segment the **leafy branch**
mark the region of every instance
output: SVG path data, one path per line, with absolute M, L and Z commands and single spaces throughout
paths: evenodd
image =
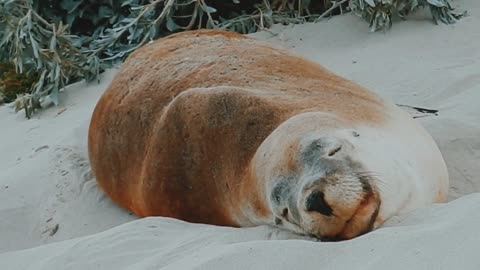
M 370 23 L 370 31 L 373 32 L 380 30 L 385 30 L 391 28 L 392 24 L 392 17 L 397 16 L 403 19 L 416 9 L 427 7 L 430 9 L 433 19 L 436 24 L 440 21 L 446 24 L 453 24 L 467 13 L 456 13 L 447 0 L 350 0 L 349 8 Z

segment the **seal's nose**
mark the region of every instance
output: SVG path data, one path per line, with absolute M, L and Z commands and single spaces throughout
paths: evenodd
M 306 210 L 312 212 L 310 211 L 314 211 L 326 216 L 330 216 L 333 215 L 333 210 L 328 204 L 325 200 L 324 195 L 325 194 L 321 191 L 316 190 L 311 193 L 307 198 L 306 203 Z

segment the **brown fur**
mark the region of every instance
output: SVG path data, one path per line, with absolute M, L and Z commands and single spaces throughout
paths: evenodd
M 158 40 L 137 50 L 126 61 L 117 75 L 96 106 L 91 122 L 89 133 L 89 154 L 93 170 L 99 184 L 114 201 L 141 216 L 159 215 L 177 218 L 192 222 L 237 226 L 236 218 L 241 204 L 247 199 L 254 207 L 257 215 L 266 216 L 270 214 L 264 196 L 258 189 L 251 162 L 259 146 L 276 127 L 294 115 L 309 111 L 335 112 L 336 116 L 347 122 L 378 124 L 382 122 L 382 101 L 356 84 L 335 75 L 319 65 L 264 43 L 237 34 L 219 31 L 205 30 L 182 33 Z M 288 169 L 294 169 L 296 164 L 288 161 Z

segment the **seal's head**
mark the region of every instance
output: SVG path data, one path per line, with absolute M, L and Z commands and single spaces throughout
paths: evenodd
M 370 172 L 358 161 L 353 159 L 354 145 L 346 139 L 328 136 L 313 136 L 304 138 L 299 144 L 295 155 L 286 155 L 295 159 L 293 163 L 297 166 L 295 173 L 281 176 L 271 189 L 270 202 L 276 225 L 304 234 L 311 235 L 324 240 L 340 240 L 352 238 L 372 230 L 378 214 L 380 205 L 380 199 L 375 188 L 375 176 Z M 358 133 L 352 132 L 354 137 Z
M 362 162 L 363 158 L 358 149 L 359 133 L 350 129 L 336 128 L 331 129 L 319 128 L 315 126 L 305 129 L 305 120 L 303 126 L 294 125 L 280 126 L 261 148 L 263 161 L 257 169 L 267 172 L 261 176 L 266 180 L 265 193 L 272 214 L 270 222 L 279 227 L 326 240 L 339 240 L 350 239 L 370 231 L 379 225 L 379 213 L 381 201 L 379 191 L 376 186 L 380 180 L 376 174 L 368 169 Z

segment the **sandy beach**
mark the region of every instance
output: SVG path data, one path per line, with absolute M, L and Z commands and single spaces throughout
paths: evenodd
M 437 115 L 410 111 L 435 139 L 446 161 L 450 177 L 449 203 L 435 205 L 389 220 L 384 227 L 352 240 L 333 243 L 324 243 L 265 226 L 240 229 L 189 223 L 162 217 L 140 219 L 112 202 L 97 187 L 87 157 L 87 129 L 94 106 L 116 73 L 115 68 L 104 73 L 100 84 L 80 82 L 70 86 L 61 94 L 59 105 L 40 112 L 28 121 L 22 112 L 15 113 L 9 105 L 0 106 L 0 257 L 0 269 L 276 269 L 480 269 L 478 250 L 480 243 L 480 66 L 480 2 L 472 0 L 458 0 L 453 3 L 460 10 L 468 10 L 469 15 L 453 25 L 434 25 L 428 10 L 416 12 L 406 21 L 397 21 L 389 32 L 368 33 L 368 24 L 353 14 L 346 14 L 314 24 L 279 26 L 250 36 L 290 49 L 398 104 L 439 110 Z

